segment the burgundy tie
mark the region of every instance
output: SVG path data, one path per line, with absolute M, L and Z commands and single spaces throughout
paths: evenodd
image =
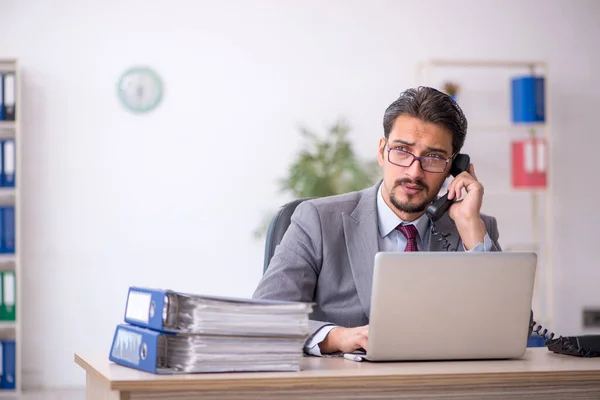
M 418 248 L 416 239 L 418 231 L 414 225 L 399 225 L 396 229 L 403 233 L 406 238 L 407 238 L 407 242 L 406 246 L 404 250 L 406 252 L 417 252 Z

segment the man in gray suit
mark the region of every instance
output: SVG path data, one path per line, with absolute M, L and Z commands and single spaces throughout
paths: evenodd
M 456 176 L 448 185 L 449 199 L 460 199 L 434 225 L 425 212 L 426 208 L 437 196 L 450 172 L 451 163 L 463 146 L 467 130 L 467 122 L 460 107 L 447 95 L 432 88 L 420 87 L 406 90 L 386 110 L 383 119 L 384 136 L 379 140 L 378 161 L 382 168 L 383 180 L 374 186 L 361 191 L 306 201 L 300 204 L 292 216 L 291 223 L 254 294 L 255 298 L 276 299 L 316 303 L 311 321 L 312 334 L 305 346 L 306 354 L 321 355 L 367 348 L 370 305 L 374 257 L 378 251 L 445 251 L 439 235 L 432 235 L 432 230 L 448 235 L 449 251 L 501 251 L 496 220 L 480 213 L 484 191 L 482 184 L 478 181 L 472 163 L 468 170 Z

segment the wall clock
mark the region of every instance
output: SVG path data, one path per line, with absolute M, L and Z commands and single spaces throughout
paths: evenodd
M 121 76 L 118 83 L 118 95 L 123 105 L 129 110 L 136 113 L 143 113 L 148 112 L 157 107 L 161 100 L 163 91 L 161 79 L 155 71 L 147 67 L 133 67 L 124 72 Z

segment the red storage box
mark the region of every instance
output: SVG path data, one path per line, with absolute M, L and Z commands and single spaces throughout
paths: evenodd
M 545 139 L 541 138 L 534 138 L 512 142 L 512 184 L 514 188 L 532 189 L 537 189 L 546 188 L 547 182 L 547 144 Z

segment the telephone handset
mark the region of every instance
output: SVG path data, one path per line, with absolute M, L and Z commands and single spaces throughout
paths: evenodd
M 456 199 L 448 200 L 448 192 L 445 195 L 434 201 L 427 207 L 426 212 L 432 221 L 436 221 L 443 216 Z M 466 154 L 457 154 L 452 163 L 450 173 L 455 177 L 461 173 L 468 170 L 470 163 L 470 157 Z

